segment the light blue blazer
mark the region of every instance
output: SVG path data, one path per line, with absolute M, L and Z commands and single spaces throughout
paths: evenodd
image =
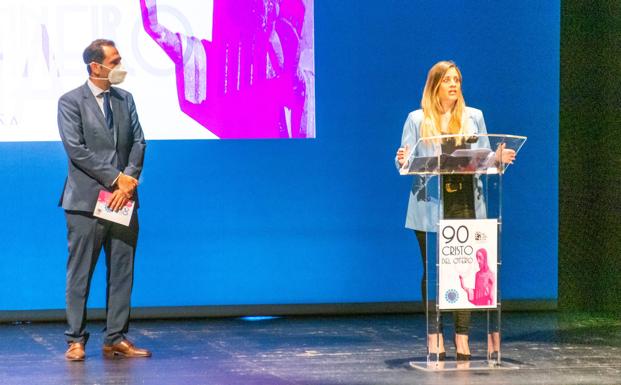
M 429 232 L 436 232 L 439 216 L 439 201 L 437 197 L 437 184 L 430 181 L 437 182 L 437 178 L 433 176 L 423 176 L 415 175 L 412 188 L 410 192 L 405 227 L 410 229 Z M 409 149 L 414 149 L 416 144 L 420 137 L 420 128 L 424 117 L 422 108 L 409 113 L 404 125 L 401 143 L 401 147 L 408 145 Z M 474 108 L 466 107 L 466 126 L 465 130 L 467 134 L 487 134 L 482 111 Z M 474 188 L 479 191 L 475 191 L 475 210 L 477 218 L 486 218 L 486 211 L 482 193 L 482 183 L 479 177 L 475 177 Z M 421 147 L 414 156 L 434 156 L 437 150 L 432 147 L 425 148 Z M 480 138 L 477 142 L 472 144 L 471 148 L 490 148 L 488 138 Z M 396 167 L 400 167 L 395 158 Z
M 120 172 L 138 179 L 142 170 L 146 145 L 142 129 L 140 125 L 132 95 L 126 91 L 115 87 L 111 88 L 111 104 L 114 115 L 114 130 L 108 128 L 102 111 L 87 83 L 65 94 L 58 101 L 58 126 L 63 145 L 68 157 L 68 173 L 59 204 L 66 210 L 93 212 L 99 192 L 103 189 L 112 190 L 114 183 Z M 137 191 L 134 198 L 138 207 Z

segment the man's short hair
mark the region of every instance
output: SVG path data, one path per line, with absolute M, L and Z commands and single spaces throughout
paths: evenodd
M 114 41 L 105 39 L 97 39 L 90 43 L 86 48 L 83 53 L 83 59 L 85 64 L 86 64 L 89 75 L 91 74 L 91 70 L 90 65 L 91 62 L 102 63 L 105 55 L 104 56 L 103 46 L 110 46 L 115 47 Z

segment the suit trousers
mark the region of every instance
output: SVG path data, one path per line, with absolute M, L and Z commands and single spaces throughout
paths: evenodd
M 89 334 L 86 329 L 87 304 L 92 276 L 102 248 L 105 254 L 107 271 L 106 312 L 106 320 L 104 344 L 115 344 L 120 342 L 128 331 L 130 312 L 130 300 L 133 283 L 134 260 L 139 227 L 137 210 L 134 211 L 129 227 L 94 217 L 91 213 L 65 210 L 69 253 L 66 280 L 66 312 L 68 327 L 65 333 L 68 342 L 88 342 Z

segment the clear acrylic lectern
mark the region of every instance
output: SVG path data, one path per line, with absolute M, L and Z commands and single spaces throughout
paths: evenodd
M 424 370 L 466 370 L 494 368 L 511 368 L 515 366 L 502 361 L 500 345 L 501 307 L 499 283 L 501 261 L 502 207 L 502 178 L 510 166 L 502 161 L 513 151 L 517 154 L 527 139 L 521 136 L 485 134 L 481 135 L 447 135 L 422 138 L 406 153 L 406 161 L 399 171 L 403 175 L 414 175 L 419 179 L 418 190 L 412 192 L 419 203 L 428 209 L 427 214 L 435 225 L 435 232 L 427 232 L 425 270 L 426 294 L 423 299 L 425 306 L 427 337 L 439 345 L 438 331 L 449 313 L 454 313 L 454 317 L 468 318 L 473 310 L 486 312 L 487 353 L 484 357 L 473 348 L 472 360 L 465 361 L 449 360 L 441 361 L 439 354 L 427 352 L 426 361 L 410 362 L 413 367 Z M 448 343 L 453 338 L 444 338 Z

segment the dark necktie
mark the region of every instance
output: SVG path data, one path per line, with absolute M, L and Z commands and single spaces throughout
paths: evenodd
M 111 92 L 107 91 L 103 93 L 104 104 L 103 102 L 105 119 L 109 129 L 113 129 L 113 116 L 110 101 L 110 93 Z

